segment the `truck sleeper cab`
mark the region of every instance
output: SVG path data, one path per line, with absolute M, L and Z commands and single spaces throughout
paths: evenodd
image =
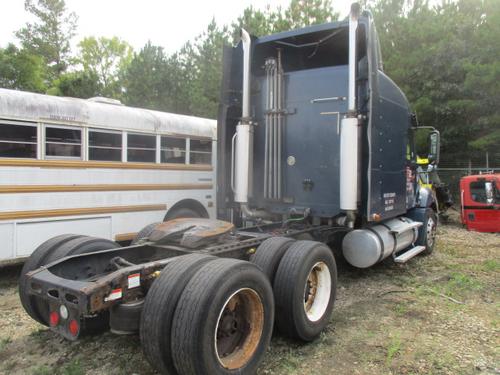
M 409 135 L 412 125 L 408 102 L 399 88 L 383 73 L 377 37 L 371 16 L 354 3 L 348 20 L 310 27 L 260 38 L 253 38 L 243 29 L 240 44 L 225 49 L 222 94 L 218 122 L 217 187 L 217 219 L 177 219 L 145 227 L 128 247 L 121 247 L 110 241 L 74 235 L 59 236 L 41 245 L 25 264 L 20 284 L 21 301 L 29 315 L 71 341 L 91 331 L 110 327 L 114 333 L 139 333 L 146 357 L 155 369 L 164 374 L 207 374 L 254 373 L 262 359 L 271 337 L 274 324 L 283 334 L 302 341 L 313 341 L 330 322 L 336 294 L 337 270 L 332 247 L 342 251 L 348 262 L 357 267 L 365 268 L 392 256 L 395 262 L 406 262 L 419 253 L 432 253 L 437 222 L 430 190 L 419 186 L 415 177 L 415 152 Z

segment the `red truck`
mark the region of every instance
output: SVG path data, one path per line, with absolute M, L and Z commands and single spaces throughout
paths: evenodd
M 484 174 L 482 175 L 473 175 L 463 177 L 460 182 L 461 202 L 461 216 L 462 222 L 468 230 L 483 232 L 500 232 L 500 174 Z

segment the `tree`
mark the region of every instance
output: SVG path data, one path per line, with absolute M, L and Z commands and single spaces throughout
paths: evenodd
M 288 30 L 302 27 L 334 21 L 338 18 L 338 13 L 334 12 L 333 9 L 331 0 L 291 0 L 289 7 L 285 11 L 285 15 L 282 26 L 279 27 L 284 30 Z
M 445 1 L 433 6 L 423 0 L 380 0 L 369 4 L 374 16 L 380 38 L 385 71 L 404 91 L 423 125 L 433 125 L 442 132 L 442 165 L 466 164 L 469 159 L 484 158 L 479 151 L 499 149 L 500 109 L 497 104 L 499 100 L 500 67 L 498 61 L 500 50 L 500 2 L 493 0 L 478 1 L 472 0 Z
M 183 52 L 180 57 L 184 72 L 188 73 L 183 76 L 189 84 L 189 109 L 191 114 L 198 116 L 215 118 L 217 111 L 220 92 L 220 86 L 222 75 L 222 54 L 223 46 L 229 42 L 229 33 L 227 27 L 219 28 L 213 19 L 203 34 L 196 38 L 194 44 L 189 44 L 184 47 Z
M 86 37 L 78 44 L 80 51 L 77 61 L 82 64 L 84 71 L 97 77 L 102 89 L 102 95 L 117 98 L 121 97 L 120 75 L 125 71 L 133 56 L 133 51 L 131 46 L 126 42 L 116 37 L 109 38 L 103 37 L 98 38 L 92 37 Z
M 173 56 L 167 56 L 162 47 L 156 46 L 149 42 L 137 53 L 135 53 L 123 76 L 125 102 L 129 105 L 159 110 L 168 111 L 179 113 L 184 113 L 188 112 L 188 104 L 185 93 L 186 89 L 185 82 L 182 81 L 183 73 L 181 65 L 175 53 Z
M 23 48 L 31 54 L 41 56 L 45 61 L 49 67 L 49 79 L 54 79 L 67 69 L 69 56 L 71 51 L 70 45 L 70 41 L 75 34 L 77 19 L 76 13 L 68 12 L 64 0 L 36 0 L 25 0 L 25 9 L 30 13 L 35 16 L 36 21 L 32 23 L 27 23 L 23 28 L 16 32 L 16 35 L 19 39 Z
M 44 62 L 42 58 L 31 54 L 24 50 L 20 50 L 14 44 L 10 44 L 4 49 L 0 49 L 0 87 L 14 89 L 36 92 L 44 92 L 46 88 L 45 83 L 46 70 Z
M 76 71 L 74 72 L 63 73 L 59 78 L 55 80 L 52 87 L 47 92 L 47 94 L 52 95 L 80 98 L 84 98 L 84 99 L 100 95 L 102 89 L 97 76 L 96 76 L 90 72 L 82 71 Z
M 266 35 L 322 23 L 331 22 L 338 19 L 338 13 L 334 12 L 331 0 L 291 0 L 289 6 L 284 10 L 280 7 L 273 9 L 268 5 L 263 11 L 256 9 L 251 6 L 245 9 L 242 16 L 238 17 L 237 21 L 232 23 L 232 34 L 234 43 L 238 41 L 241 28 L 243 28 L 253 35 L 258 36 Z

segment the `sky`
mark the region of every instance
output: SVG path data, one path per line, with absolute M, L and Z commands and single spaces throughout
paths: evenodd
M 163 46 L 168 53 L 176 52 L 185 42 L 193 39 L 205 30 L 210 21 L 214 18 L 219 25 L 229 24 L 241 14 L 245 8 L 251 5 L 258 9 L 264 9 L 268 3 L 273 8 L 280 6 L 284 8 L 288 5 L 289 0 L 148 0 L 65 0 L 68 9 L 75 12 L 79 16 L 77 34 L 73 41 L 74 46 L 85 36 L 116 36 L 127 41 L 138 51 L 149 39 L 153 44 Z M 2 8 L 0 15 L 0 47 L 4 47 L 10 42 L 15 42 L 14 32 L 19 29 L 28 21 L 33 21 L 29 14 L 24 10 L 24 0 L 1 0 Z M 348 13 L 351 0 L 333 0 L 335 10 L 344 18 Z

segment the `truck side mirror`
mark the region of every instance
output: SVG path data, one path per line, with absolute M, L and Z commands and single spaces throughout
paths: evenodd
M 429 133 L 429 152 L 428 156 L 429 160 L 431 160 L 435 162 L 435 164 L 439 164 L 440 148 L 440 135 L 439 131 L 435 130 Z

